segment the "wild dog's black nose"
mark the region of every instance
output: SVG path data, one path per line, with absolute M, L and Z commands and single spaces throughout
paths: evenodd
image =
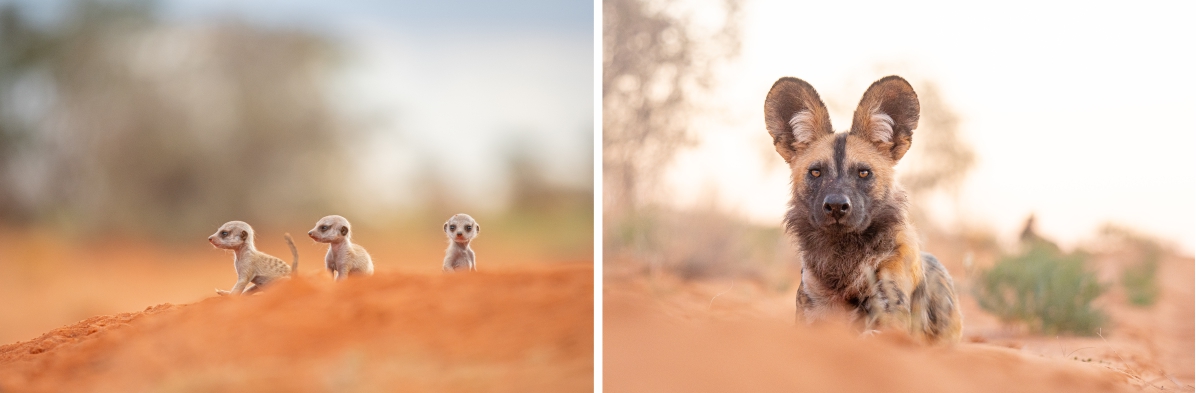
M 824 200 L 824 205 L 823 205 L 825 213 L 836 219 L 843 217 L 849 212 L 851 207 L 849 199 L 845 195 L 839 194 L 830 194 Z

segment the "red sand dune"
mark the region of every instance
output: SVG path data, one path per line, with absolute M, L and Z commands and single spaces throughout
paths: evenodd
M 193 304 L 152 306 L 140 312 L 95 317 L 51 331 L 37 338 L 0 347 L 0 391 L 270 391 L 511 391 L 590 391 L 593 383 L 593 272 L 589 265 L 525 268 L 457 275 L 384 273 L 334 284 L 325 279 L 303 278 L 282 282 L 260 294 L 244 297 L 213 297 Z
M 604 349 L 605 387 L 608 392 L 884 392 L 1100 392 L 1133 391 L 1125 376 L 1108 369 L 1084 363 L 1030 356 L 1011 349 L 979 344 L 961 344 L 952 348 L 920 346 L 902 337 L 887 335 L 862 339 L 838 326 L 797 327 L 776 321 L 734 318 L 689 319 L 667 314 L 668 310 L 647 297 L 608 293 L 605 297 Z

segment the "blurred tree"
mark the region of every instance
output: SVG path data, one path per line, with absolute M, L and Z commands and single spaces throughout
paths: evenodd
M 918 84 L 916 89 L 921 107 L 919 126 L 915 133 L 913 144 L 903 163 L 900 180 L 911 196 L 911 213 L 919 228 L 935 230 L 928 216 L 931 211 L 944 212 L 943 206 L 936 206 L 928 199 L 936 193 L 946 195 L 958 211 L 960 187 L 975 164 L 975 151 L 963 138 L 959 115 L 942 97 L 935 82 L 927 80 Z
M 337 202 L 347 161 L 342 145 L 343 126 L 326 100 L 324 85 L 333 47 L 313 35 L 296 31 L 266 30 L 234 22 L 184 27 L 169 26 L 158 21 L 152 2 L 88 1 L 74 2 L 60 21 L 34 29 L 11 4 L 0 13 L 4 35 L 0 49 L 0 84 L 32 84 L 46 91 L 45 108 L 29 109 L 28 97 L 7 93 L 0 98 L 0 218 L 48 221 L 83 231 L 112 230 L 171 235 L 203 230 L 233 218 L 270 225 L 296 213 L 324 209 Z
M 903 173 L 901 182 L 914 195 L 937 189 L 956 190 L 973 166 L 975 161 L 974 149 L 962 139 L 959 116 L 952 107 L 943 100 L 935 83 L 927 81 L 920 84 L 917 90 L 922 110 L 916 135 L 918 148 L 917 157 Z
M 681 14 L 678 2 L 641 0 L 603 0 L 603 147 L 604 207 L 616 216 L 620 210 L 633 209 L 645 201 L 649 188 L 679 148 L 693 142 L 688 132 L 688 117 L 696 108 L 696 95 L 710 87 L 715 63 L 739 53 L 740 2 L 729 0 L 723 2 L 722 19 L 712 27 L 694 23 L 693 18 Z
M 540 162 L 535 155 L 534 141 L 528 140 L 527 136 L 516 136 L 507 142 L 504 151 L 507 170 L 508 183 L 510 188 L 509 205 L 514 211 L 528 213 L 551 213 L 583 209 L 591 213 L 593 198 L 592 183 L 582 186 L 564 184 L 552 180 L 546 170 L 548 166 Z

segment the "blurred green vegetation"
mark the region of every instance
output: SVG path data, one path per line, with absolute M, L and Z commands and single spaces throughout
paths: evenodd
M 1033 239 L 1024 243 L 1026 250 L 1019 255 L 1003 257 L 991 268 L 980 273 L 974 284 L 974 294 L 981 307 L 995 315 L 1005 322 L 1022 322 L 1035 332 L 1051 334 L 1065 332 L 1093 336 L 1106 318 L 1104 313 L 1093 306 L 1092 302 L 1108 289 L 1087 266 L 1088 255 L 1079 252 L 1068 254 L 1061 252 L 1057 246 L 1045 240 Z
M 1126 292 L 1127 299 L 1131 304 L 1144 307 L 1153 305 L 1157 300 L 1160 293 L 1160 288 L 1155 277 L 1157 271 L 1159 260 L 1158 255 L 1156 254 L 1144 259 L 1133 265 L 1127 267 L 1123 270 L 1122 279 L 1122 284 Z
M 1132 305 L 1142 307 L 1148 307 L 1154 304 L 1160 295 L 1161 289 L 1157 277 L 1157 272 L 1162 259 L 1167 251 L 1159 241 L 1126 228 L 1114 225 L 1106 225 L 1101 231 L 1101 243 L 1107 247 L 1119 252 L 1119 257 L 1128 263 L 1122 269 L 1120 282 L 1125 292 L 1126 300 Z

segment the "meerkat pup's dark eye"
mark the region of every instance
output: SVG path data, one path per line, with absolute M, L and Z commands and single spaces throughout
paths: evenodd
M 816 178 L 821 176 L 821 171 L 818 169 L 811 169 L 809 172 L 810 175 Z
M 230 233 L 227 231 L 222 231 L 221 230 L 220 235 L 222 238 L 227 237 L 227 235 Z
M 456 225 L 450 225 L 449 229 L 452 231 L 455 231 L 456 227 Z
M 859 172 L 859 177 L 861 178 L 865 178 L 869 177 L 871 173 L 870 170 L 866 169 L 861 169 Z
M 328 228 L 328 226 L 326 225 L 321 225 L 319 228 L 320 231 L 326 231 Z
M 472 225 L 466 225 L 465 227 L 465 231 L 467 232 L 472 231 Z

